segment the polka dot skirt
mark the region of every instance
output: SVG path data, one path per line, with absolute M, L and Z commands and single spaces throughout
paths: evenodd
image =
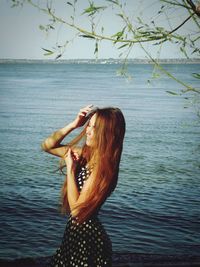
M 87 220 L 80 224 L 70 215 L 66 227 L 62 241 L 61 245 L 57 250 L 55 255 L 51 259 L 49 267 L 112 267 L 112 246 L 111 241 L 99 219 L 96 213 Z M 85 181 L 88 177 L 90 173 L 86 167 L 82 167 L 77 177 L 77 184 L 80 192 L 82 188 Z

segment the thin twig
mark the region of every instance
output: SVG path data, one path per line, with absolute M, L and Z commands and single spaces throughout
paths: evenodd
M 189 5 L 190 5 L 194 12 L 195 12 L 196 8 L 195 3 L 194 5 L 193 1 L 189 0 L 186 0 Z
M 167 34 L 172 34 L 173 33 L 183 26 L 195 13 L 192 13 L 188 18 L 184 20 L 181 24 L 174 29 Z
M 195 14 L 199 17 L 200 17 L 200 15 L 199 6 L 196 6 L 193 2 L 192 0 L 186 0 L 186 1 L 191 7 Z
M 189 7 L 186 5 L 184 5 L 180 3 L 176 3 L 171 1 L 165 0 L 159 0 L 162 2 L 170 4 L 170 5 L 183 7 L 187 9 L 191 9 L 191 7 Z

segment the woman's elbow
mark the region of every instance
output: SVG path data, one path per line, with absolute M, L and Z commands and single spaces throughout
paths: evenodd
M 44 142 L 42 142 L 40 146 L 41 150 L 47 152 L 48 150 Z

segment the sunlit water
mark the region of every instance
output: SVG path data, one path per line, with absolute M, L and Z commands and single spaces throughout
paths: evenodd
M 0 90 L 1 94 L 0 121 L 0 151 L 1 155 L 0 172 L 0 230 L 1 234 L 0 243 L 0 258 L 13 258 L 46 256 L 53 254 L 61 241 L 67 218 L 60 215 L 58 207 L 60 188 L 64 177 L 53 171 L 58 167 L 59 159 L 40 150 L 40 145 L 43 140 L 54 131 L 62 127 L 72 120 L 81 107 L 91 103 L 98 106 L 116 106 L 121 108 L 126 118 L 127 127 L 118 185 L 112 196 L 106 201 L 100 213 L 100 217 L 113 243 L 113 250 L 120 252 L 174 254 L 199 254 L 200 248 L 200 162 L 199 154 L 200 146 L 200 122 L 195 109 L 191 102 L 194 98 L 190 93 L 177 96 L 166 93 L 167 90 L 180 92 L 181 87 L 173 81 L 165 77 L 154 80 L 149 84 L 147 80 L 151 78 L 152 70 L 152 65 L 129 65 L 129 71 L 133 78 L 129 83 L 124 78 L 115 76 L 120 65 L 60 64 L 0 64 Z M 192 72 L 199 72 L 200 65 L 166 65 L 167 69 L 194 86 L 198 86 L 198 81 L 191 77 Z

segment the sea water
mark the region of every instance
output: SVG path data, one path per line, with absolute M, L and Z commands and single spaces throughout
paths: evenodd
M 112 64 L 18 64 L 0 64 L 0 151 L 1 155 L 0 172 L 0 258 L 11 259 L 30 257 L 38 257 L 52 255 L 61 243 L 62 236 L 66 225 L 67 217 L 60 214 L 58 208 L 60 190 L 64 177 L 55 171 L 59 164 L 59 158 L 41 151 L 40 144 L 50 134 L 73 120 L 80 108 L 90 104 L 101 107 L 110 106 L 118 107 L 123 111 L 126 121 L 126 133 L 118 183 L 117 188 L 103 206 L 99 216 L 112 240 L 114 251 L 122 253 L 173 254 L 199 255 L 200 247 L 200 123 L 197 106 L 198 94 L 186 93 L 179 95 L 170 94 L 165 91 L 171 91 L 180 93 L 183 87 L 164 75 L 152 80 L 153 66 L 146 64 L 129 65 L 128 74 L 133 78 L 127 79 L 116 75 L 121 65 Z M 198 80 L 192 77 L 191 73 L 199 73 L 200 65 L 189 64 L 185 65 L 168 64 L 163 66 L 181 80 L 195 87 L 199 87 Z M 66 143 L 81 130 L 77 130 L 62 142 Z

